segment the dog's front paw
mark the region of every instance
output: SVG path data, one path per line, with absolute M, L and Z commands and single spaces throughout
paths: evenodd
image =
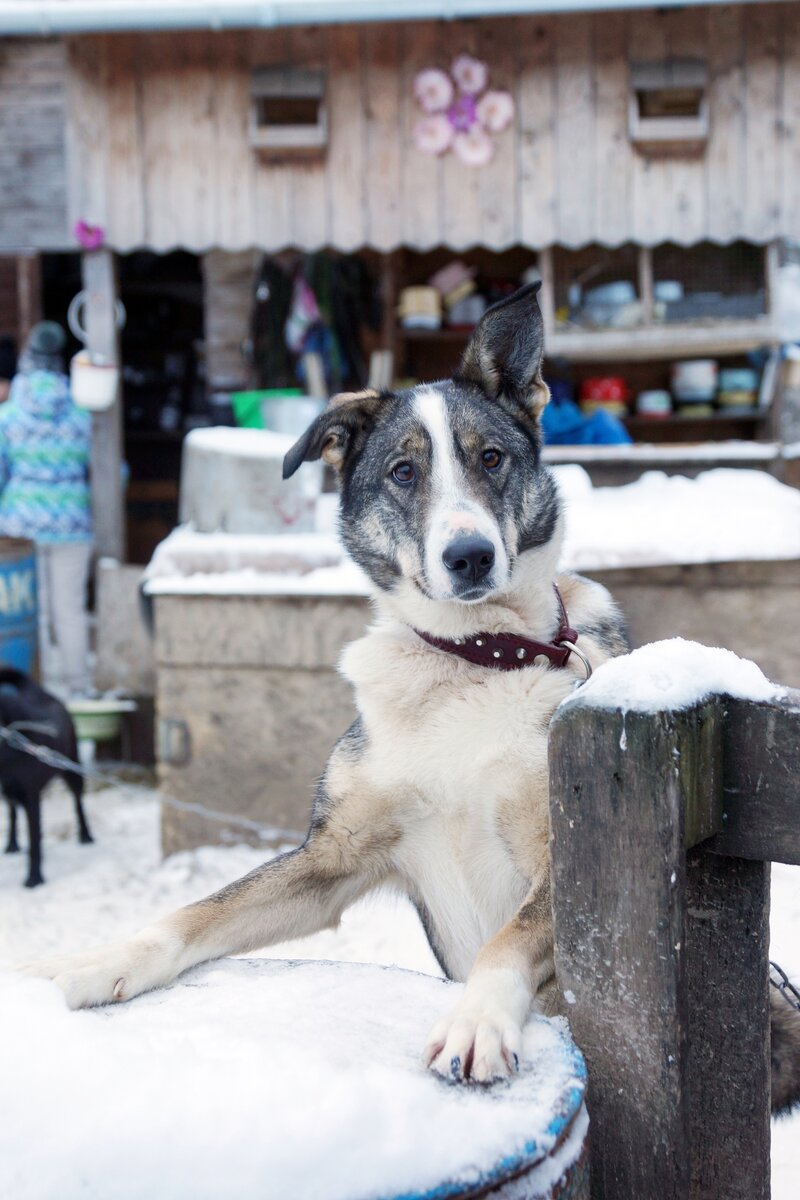
M 507 977 L 512 973 L 505 971 L 490 971 L 471 978 L 461 1000 L 452 1013 L 432 1030 L 425 1053 L 426 1064 L 437 1074 L 449 1080 L 486 1083 L 505 1078 L 518 1070 L 522 1052 L 522 1022 L 520 1018 L 519 987 Z
M 165 942 L 141 937 L 128 942 L 104 947 L 86 954 L 56 957 L 27 964 L 19 968 L 22 974 L 52 980 L 60 987 L 71 1010 L 91 1007 L 130 999 L 139 994 L 170 982 L 178 973 L 176 949 Z

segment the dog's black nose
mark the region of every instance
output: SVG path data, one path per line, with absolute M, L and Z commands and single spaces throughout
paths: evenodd
M 451 543 L 444 551 L 442 559 L 447 569 L 456 576 L 475 582 L 485 577 L 493 567 L 495 559 L 494 547 L 488 539 L 478 536 L 462 536 Z

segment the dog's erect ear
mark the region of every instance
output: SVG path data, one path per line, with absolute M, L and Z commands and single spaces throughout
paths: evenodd
M 326 408 L 287 453 L 283 463 L 283 478 L 287 479 L 295 473 L 302 463 L 322 459 L 339 470 L 343 465 L 346 457 L 364 437 L 370 428 L 381 399 L 379 393 L 371 389 L 353 393 L 340 393 L 330 399 Z
M 543 323 L 537 297 L 541 284 L 537 282 L 523 287 L 508 298 L 493 305 L 482 316 L 466 348 L 458 374 L 460 378 L 479 385 L 491 399 L 506 399 L 521 407 L 527 415 L 536 418 L 549 399 L 549 392 L 541 374 L 543 354 Z

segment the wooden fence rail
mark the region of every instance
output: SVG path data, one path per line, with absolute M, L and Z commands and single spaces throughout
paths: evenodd
M 552 860 L 557 980 L 570 1009 L 571 1028 L 589 1066 L 593 1200 L 769 1200 L 770 1058 L 768 949 L 769 861 L 800 863 L 800 692 L 787 692 L 779 702 L 765 703 L 716 697 L 683 711 L 629 712 L 582 703 L 579 693 L 555 715 L 550 734 Z

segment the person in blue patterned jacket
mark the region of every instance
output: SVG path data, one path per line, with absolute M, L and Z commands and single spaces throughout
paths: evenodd
M 2 535 L 32 539 L 36 543 L 41 665 L 44 684 L 62 696 L 85 693 L 89 685 L 88 632 L 86 592 L 92 549 L 92 521 L 89 480 L 91 441 L 91 417 L 73 403 L 61 360 L 67 337 L 57 323 L 45 321 L 33 327 L 12 383 L 8 401 L 0 409 L 0 531 Z

